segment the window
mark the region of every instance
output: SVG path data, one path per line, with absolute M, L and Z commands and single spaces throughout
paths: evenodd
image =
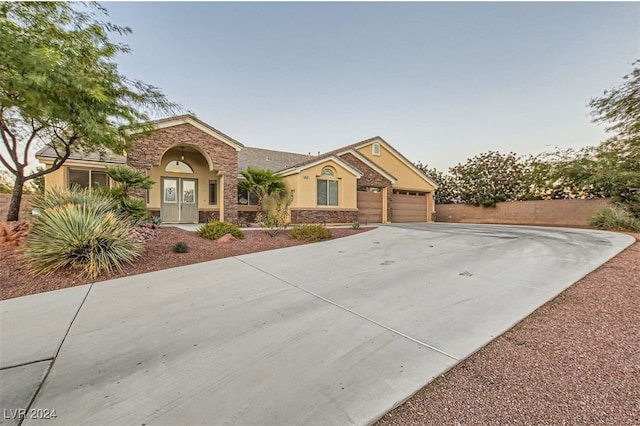
M 258 200 L 257 196 L 253 193 L 248 194 L 246 190 L 244 190 L 238 189 L 238 204 L 241 205 L 256 205 L 258 204 Z
M 68 182 L 69 188 L 76 187 L 82 188 L 109 187 L 109 182 L 106 171 L 82 169 L 68 169 Z
M 218 186 L 216 180 L 213 180 L 209 181 L 209 205 L 217 205 L 218 189 L 217 191 Z
M 338 206 L 338 181 L 335 180 L 319 179 L 317 181 L 317 205 L 322 206 Z
M 380 156 L 380 152 L 381 152 L 380 148 L 380 144 L 378 143 L 374 143 L 372 146 L 372 154 L 376 156 Z
M 170 161 L 165 168 L 166 173 L 167 172 L 178 173 L 189 174 L 193 174 L 193 169 L 187 164 L 181 161 Z
M 177 178 L 166 178 L 163 179 L 164 185 L 164 203 L 169 203 L 173 204 L 177 203 L 177 196 L 178 182 Z
M 334 176 L 334 172 L 330 167 L 326 167 L 322 170 L 321 175 L 326 176 Z

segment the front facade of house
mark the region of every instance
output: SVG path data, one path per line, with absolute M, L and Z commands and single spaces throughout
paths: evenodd
M 145 198 L 149 212 L 167 223 L 196 223 L 216 219 L 244 223 L 251 222 L 255 216 L 255 196 L 238 191 L 239 172 L 248 166 L 271 170 L 283 176 L 287 189 L 295 191 L 289 218 L 292 223 L 350 223 L 356 219 L 363 223 L 432 221 L 435 206 L 432 198 L 437 185 L 384 140 L 377 137 L 317 156 L 298 154 L 247 147 L 189 114 L 153 122 L 153 132 L 138 135 L 134 149 L 125 156 L 76 153 L 58 170 L 45 176 L 45 187 L 90 187 L 111 185 L 104 168 L 118 164 L 125 164 L 143 171 L 155 182 L 153 189 L 135 195 Z M 35 156 L 39 161 L 46 164 L 52 163 L 54 156 L 45 148 Z

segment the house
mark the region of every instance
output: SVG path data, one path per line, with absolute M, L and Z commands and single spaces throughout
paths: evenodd
M 375 137 L 319 155 L 301 154 L 247 147 L 191 115 L 183 115 L 151 122 L 153 131 L 139 135 L 134 148 L 124 156 L 102 153 L 74 153 L 60 169 L 45 176 L 45 187 L 68 187 L 75 185 L 83 187 L 106 186 L 110 184 L 104 168 L 118 164 L 125 164 L 143 171 L 155 182 L 153 189 L 136 194 L 145 198 L 150 213 L 161 217 L 164 222 L 187 223 L 205 222 L 211 219 L 248 222 L 255 216 L 255 196 L 238 191 L 239 172 L 249 166 L 271 170 L 283 176 L 287 188 L 294 191 L 294 198 L 290 208 L 290 222 L 295 223 L 350 223 L 357 219 L 363 223 L 432 221 L 435 206 L 433 196 L 437 185 L 381 137 Z M 55 156 L 50 148 L 42 148 L 35 157 L 46 165 L 51 165 Z

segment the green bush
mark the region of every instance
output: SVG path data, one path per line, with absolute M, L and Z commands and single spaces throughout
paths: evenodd
M 124 197 L 119 199 L 119 204 L 121 211 L 127 215 L 132 221 L 136 225 L 141 224 L 146 222 L 148 218 L 148 212 L 146 207 L 146 203 L 143 199 L 131 197 Z
M 314 242 L 323 240 L 330 239 L 332 236 L 331 232 L 326 228 L 320 225 L 301 225 L 293 228 L 290 232 L 289 236 L 294 239 L 307 241 L 308 242 Z
M 231 234 L 236 238 L 242 239 L 244 236 L 243 232 L 235 225 L 231 223 L 222 221 L 211 221 L 197 229 L 197 234 L 201 237 L 208 239 L 215 240 L 227 234 Z
M 359 221 L 360 220 L 354 220 L 352 223 L 352 229 L 359 229 L 361 225 Z
M 90 193 L 85 192 L 83 197 L 76 198 L 76 203 L 71 202 L 56 206 L 50 206 L 43 210 L 34 222 L 25 246 L 25 256 L 32 272 L 45 274 L 67 267 L 79 270 L 80 275 L 96 278 L 102 271 L 122 270 L 123 264 L 132 262 L 142 251 L 142 245 L 134 240 L 130 232 L 131 223 L 113 211 L 109 200 L 97 195 L 92 203 L 87 202 L 92 198 Z
M 188 245 L 184 242 L 177 242 L 174 247 L 174 250 L 172 250 L 176 253 L 187 253 L 189 249 L 188 250 Z
M 590 220 L 590 225 L 600 229 L 613 230 L 640 232 L 640 220 L 636 219 L 628 210 L 620 206 L 613 205 L 605 207 L 598 211 L 594 217 Z

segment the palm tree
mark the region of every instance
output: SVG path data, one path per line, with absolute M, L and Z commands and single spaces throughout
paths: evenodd
M 238 183 L 239 189 L 256 195 L 257 201 L 256 222 L 262 222 L 263 218 L 263 203 L 265 196 L 270 196 L 279 194 L 286 189 L 282 176 L 275 174 L 270 170 L 248 167 L 247 170 L 241 171 L 241 175 L 245 178 Z

